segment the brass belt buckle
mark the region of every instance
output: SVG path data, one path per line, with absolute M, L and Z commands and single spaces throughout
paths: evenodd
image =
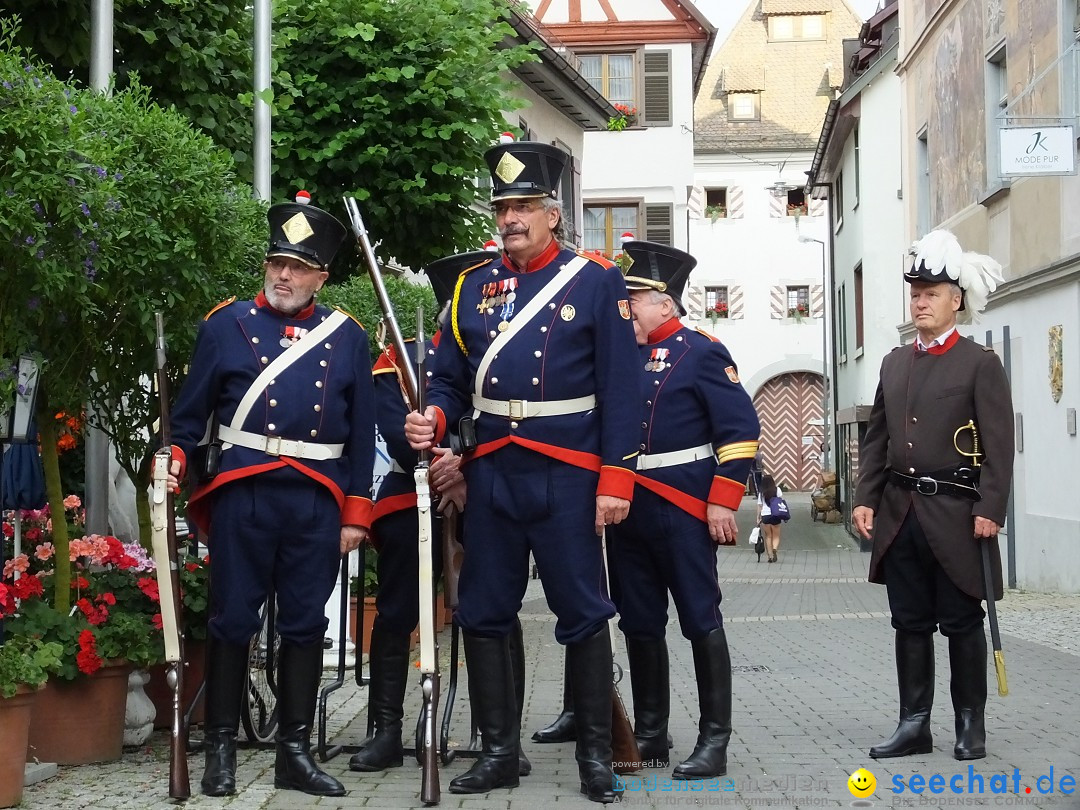
M 936 495 L 938 491 L 938 481 L 927 476 L 924 476 L 917 479 L 916 484 L 916 491 L 921 494 L 929 496 Z M 924 489 L 924 485 L 932 486 L 932 489 Z
M 515 399 L 508 401 L 509 409 L 509 418 L 516 420 L 519 420 L 525 418 L 525 409 L 526 411 L 525 400 Z
M 281 437 L 277 436 L 268 436 L 266 440 L 266 446 L 265 450 L 266 454 L 273 456 L 280 456 L 281 452 Z

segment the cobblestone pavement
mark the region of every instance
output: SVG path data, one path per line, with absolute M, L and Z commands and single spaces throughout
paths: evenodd
M 950 756 L 953 741 L 946 642 L 938 636 L 933 754 L 881 761 L 870 760 L 866 750 L 893 731 L 897 711 L 892 639 L 884 588 L 865 583 L 868 558 L 840 527 L 810 522 L 805 494 L 788 497 L 795 517 L 784 528 L 778 564 L 759 563 L 745 540 L 737 547 L 721 549 L 720 571 L 734 674 L 734 726 L 727 778 L 703 783 L 671 783 L 668 771 L 648 770 L 627 779 L 623 804 L 647 807 L 807 808 L 860 806 L 1007 807 L 1065 810 L 1080 809 L 1080 794 L 1063 792 L 1080 776 L 1080 706 L 1080 596 L 1008 592 L 999 610 L 1011 694 L 1003 698 L 996 695 L 992 665 L 987 710 L 988 758 L 961 764 Z M 471 797 L 446 793 L 447 781 L 468 767 L 464 758 L 444 768 L 442 807 L 480 810 L 591 806 L 579 794 L 573 745 L 537 745 L 528 740 L 532 731 L 551 721 L 561 704 L 562 650 L 553 640 L 554 619 L 547 608 L 539 581 L 533 580 L 522 607 L 528 676 L 522 738 L 534 768 L 519 788 Z M 247 748 L 239 752 L 239 794 L 222 800 L 194 795 L 187 806 L 279 810 L 290 808 L 418 808 L 419 771 L 408 759 L 405 767 L 373 775 L 348 772 L 345 753 L 324 766 L 345 783 L 349 795 L 335 800 L 273 789 L 273 751 Z M 56 777 L 26 788 L 24 808 L 142 808 L 167 806 L 167 738 L 158 731 L 148 744 L 107 765 L 60 768 Z M 673 761 L 690 754 L 696 735 L 697 704 L 690 647 L 673 620 L 668 635 L 671 659 Z M 329 737 L 354 746 L 366 735 L 366 691 L 350 681 L 329 699 Z M 848 774 L 864 766 L 876 776 L 877 790 L 858 804 L 847 788 Z M 465 677 L 464 668 L 452 735 L 460 744 L 468 735 Z M 744 535 L 754 523 L 749 498 L 739 516 Z M 419 690 L 411 690 L 405 728 L 415 721 Z M 190 757 L 193 787 L 197 793 L 202 757 Z M 449 631 L 442 636 L 444 661 L 449 647 Z M 629 683 L 620 690 L 630 706 Z

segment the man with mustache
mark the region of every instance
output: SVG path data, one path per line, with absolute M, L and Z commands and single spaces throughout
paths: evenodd
M 207 649 L 204 795 L 223 796 L 236 793 L 236 739 L 251 638 L 261 629 L 260 609 L 272 589 L 277 601 L 278 661 L 278 724 L 274 787 L 327 796 L 345 795 L 342 784 L 319 769 L 309 752 L 327 623 L 323 610 L 336 582 L 341 556 L 355 549 L 369 532 L 374 454 L 374 399 L 366 332 L 351 315 L 315 304 L 315 295 L 328 278 L 328 268 L 347 235 L 343 224 L 322 210 L 299 203 L 282 203 L 269 208 L 270 242 L 266 255 L 264 286 L 254 301 L 226 301 L 210 312 L 200 326 L 188 376 L 173 410 L 173 487 L 185 477 L 187 463 L 206 436 L 221 453 L 217 469 L 197 470 L 187 516 L 210 536 L 211 604 Z
M 597 802 L 615 802 L 611 765 L 611 647 L 607 622 L 615 613 L 605 585 L 600 537 L 606 526 L 625 519 L 633 489 L 638 415 L 635 408 L 636 350 L 625 284 L 615 266 L 560 247 L 562 216 L 555 194 L 568 155 L 544 142 L 501 143 L 484 155 L 492 173 L 494 218 L 505 247 L 502 259 L 459 275 L 428 391 L 428 409 L 408 415 L 404 431 L 414 450 L 430 447 L 464 416 L 474 417 L 478 446 L 465 461 L 469 504 L 464 516 L 465 557 L 461 575 L 457 619 L 463 631 L 473 711 L 482 732 L 483 752 L 469 771 L 450 782 L 451 793 L 478 793 L 517 785 L 519 725 L 508 639 L 527 586 L 531 550 L 557 623 L 556 640 L 566 645 L 577 719 L 577 756 L 582 793 Z

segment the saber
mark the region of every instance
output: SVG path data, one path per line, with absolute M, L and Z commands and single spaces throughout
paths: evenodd
M 153 467 L 153 482 L 151 511 L 153 552 L 159 595 L 166 660 L 168 664 L 167 681 L 172 693 L 172 719 L 170 737 L 170 760 L 169 797 L 176 799 L 190 798 L 190 784 L 187 759 L 187 729 L 182 708 L 184 654 L 180 620 L 182 608 L 178 566 L 173 495 L 168 486 L 168 477 L 172 459 L 166 363 L 166 348 L 162 314 L 158 311 L 155 315 L 157 373 L 162 447 L 155 455 Z
M 987 613 L 990 628 L 999 696 L 1008 696 L 1008 689 L 1005 664 L 997 618 L 992 577 L 992 571 L 988 544 L 983 539 L 979 539 L 981 547 L 982 563 Z

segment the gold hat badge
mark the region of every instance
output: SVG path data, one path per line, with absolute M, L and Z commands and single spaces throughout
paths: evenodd
M 509 152 L 505 152 L 496 166 L 495 171 L 495 175 L 504 182 L 509 183 L 515 181 L 525 168 L 525 164 L 514 156 Z
M 282 225 L 282 230 L 290 243 L 298 244 L 315 234 L 303 213 L 297 213 Z

